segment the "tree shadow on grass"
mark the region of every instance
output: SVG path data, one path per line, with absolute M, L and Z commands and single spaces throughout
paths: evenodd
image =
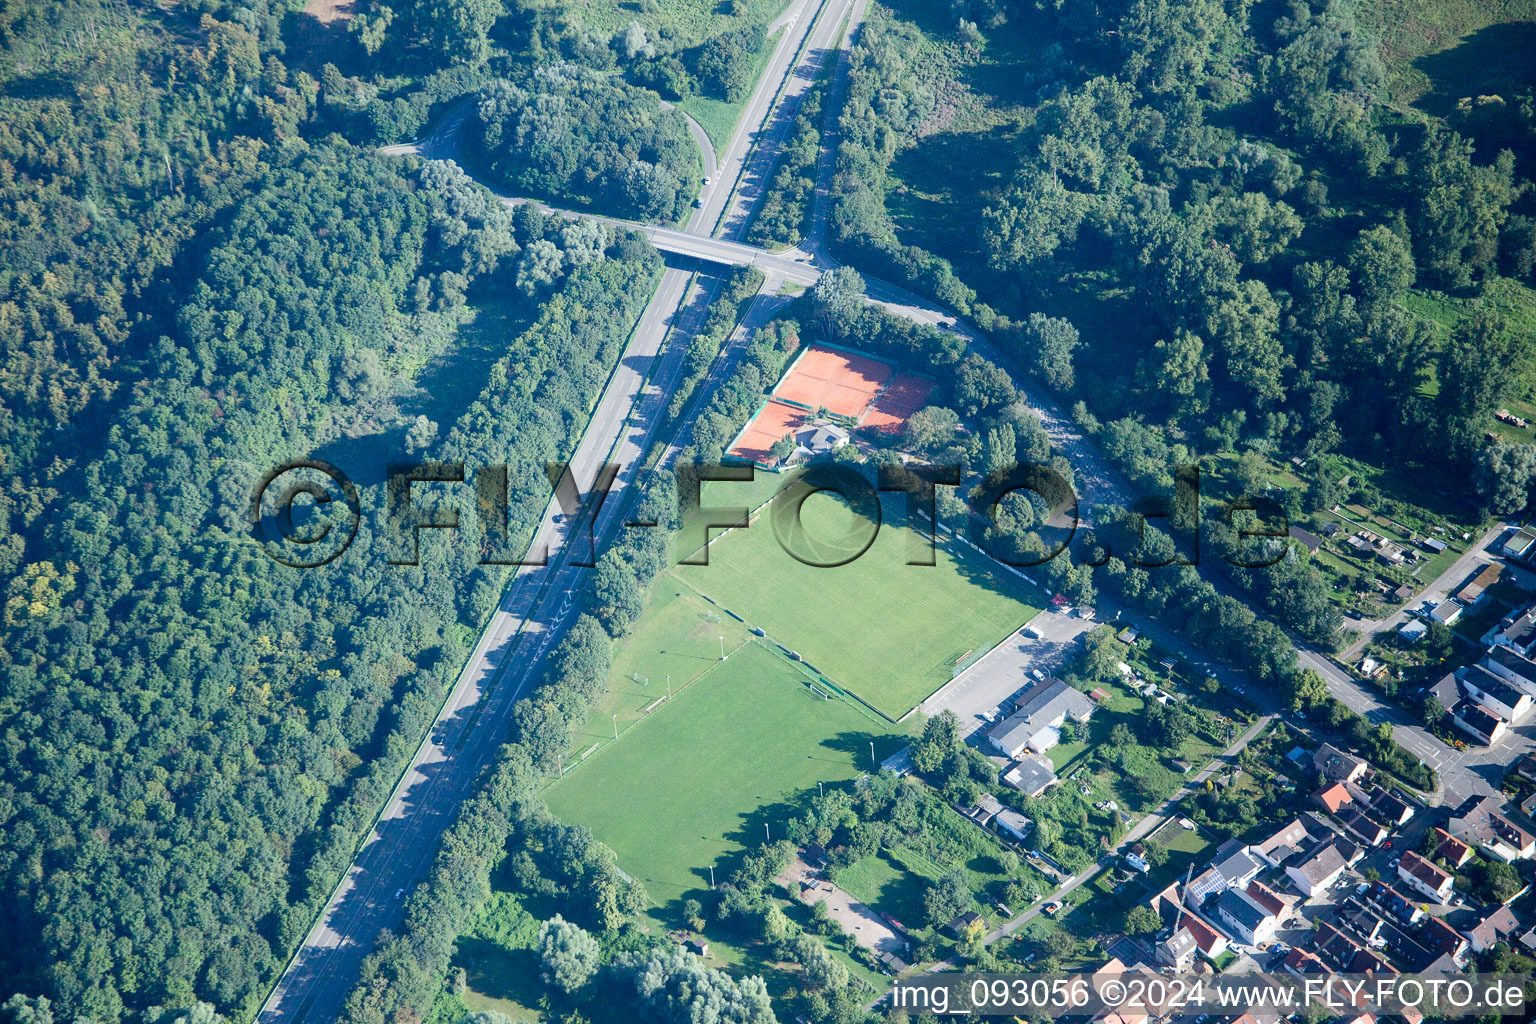
M 1531 61 L 1531 54 L 1536 52 L 1536 22 L 1521 21 L 1493 25 L 1470 34 L 1453 47 L 1419 57 L 1412 63 L 1433 82 L 1433 88 L 1416 102 L 1416 106 L 1436 116 L 1446 117 L 1454 111 L 1458 99 L 1483 95 L 1499 95 L 1509 103 L 1520 89 L 1536 84 L 1536 62 Z
M 457 942 L 457 961 L 465 970 L 469 986 L 476 992 L 489 998 L 508 1000 L 529 1008 L 536 1007 L 539 999 L 547 990 L 539 976 L 538 958 L 534 950 L 509 950 L 495 943 L 482 939 L 462 937 Z

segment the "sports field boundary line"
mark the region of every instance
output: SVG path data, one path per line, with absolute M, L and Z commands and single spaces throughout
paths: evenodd
M 754 631 L 760 639 L 769 640 L 784 651 L 794 650 L 783 644 L 761 627 L 752 623 L 716 600 L 694 584 L 669 570 L 668 575 L 706 600 L 725 611 Z M 897 725 L 910 715 L 910 711 L 899 719 L 893 717 L 864 698 L 845 684 L 832 678 L 817 668 L 813 672 L 817 678 L 846 696 L 850 697 L 888 723 Z M 785 655 L 780 655 L 790 663 L 798 666 L 805 672 L 812 672 L 812 667 Z
M 1009 640 L 1026 624 L 1045 610 L 1043 605 L 1036 613 L 1010 629 L 958 674 L 938 686 L 899 717 L 894 717 L 871 703 L 849 687 L 817 670 L 827 682 L 892 724 L 902 725 L 922 710 L 923 705 L 967 675 L 998 648 Z M 731 533 L 748 527 L 761 518 L 761 512 L 784 492 L 782 487 L 749 512 L 746 526 L 734 526 L 726 528 L 685 557 L 691 559 Z M 675 565 L 666 571 L 669 576 L 755 630 L 761 629 L 717 601 L 702 589 L 677 574 Z M 951 540 L 958 540 L 977 554 L 984 555 L 984 551 L 943 524 L 923 517 Z M 1012 566 L 990 559 L 1036 589 L 1049 594 L 1048 590 Z M 957 562 L 976 557 L 955 547 L 949 551 Z M 762 635 L 768 637 L 765 628 Z M 685 564 L 683 559 L 676 564 Z
M 762 510 L 778 498 L 783 489 L 782 485 L 773 494 L 756 506 L 748 510 L 746 526 L 728 526 L 712 537 L 707 537 L 705 543 L 685 556 L 667 570 L 667 574 L 674 576 L 676 565 L 691 564 L 686 561 L 705 551 L 722 538 L 739 529 L 744 529 L 760 519 Z M 714 603 L 719 604 L 691 584 L 687 585 Z
M 617 743 L 642 723 L 656 718 L 655 713 L 645 714 L 631 722 L 620 731 L 616 737 L 596 740 L 597 749 L 587 756 L 581 757 L 575 763 L 568 766 L 553 779 L 542 787 L 541 792 L 546 791 L 570 776 L 578 770 L 581 765 L 588 763 L 610 746 Z M 750 644 L 749 640 L 744 640 L 729 652 L 726 659 L 717 660 L 679 687 L 675 688 L 671 696 L 660 698 L 668 704 L 727 661 L 730 654 L 736 654 Z

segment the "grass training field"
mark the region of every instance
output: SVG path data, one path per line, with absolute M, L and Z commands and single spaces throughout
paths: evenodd
M 984 556 L 954 541 L 940 543 L 933 566 L 905 564 L 925 549 L 925 540 L 901 523 L 901 498 L 884 501 L 887 518 L 870 548 L 853 562 L 829 569 L 803 564 L 781 547 L 771 521 L 771 505 L 750 529 L 729 534 L 711 546 L 708 565 L 680 565 L 673 570 L 679 577 L 799 654 L 830 678 L 893 718 L 902 716 L 951 679 L 955 662 L 968 652 L 989 649 L 1039 611 L 1026 587 Z M 823 492 L 807 499 L 802 507 L 803 534 L 792 538 L 791 545 L 825 562 L 840 537 L 866 532 L 871 524 L 857 517 L 839 497 Z M 719 502 L 737 504 L 722 490 Z
M 680 902 L 687 894 L 700 895 L 709 886 L 711 864 L 719 882 L 732 870 L 736 853 L 764 841 L 764 823 L 778 839 L 790 814 L 789 799 L 821 783 L 841 783 L 869 769 L 871 741 L 878 759 L 887 757 L 909 741 L 876 716 L 846 700 L 823 700 L 812 691 L 806 674 L 788 660 L 758 644 L 749 642 L 701 675 L 692 685 L 623 732 L 545 793 L 548 806 L 561 821 L 586 825 L 616 853 L 620 867 L 641 881 L 662 912 L 655 919 L 665 926 L 677 926 Z M 689 605 L 673 602 L 657 615 L 646 614 L 634 639 L 640 650 L 689 642 L 687 633 L 672 630 Z M 616 685 L 624 684 L 616 668 Z

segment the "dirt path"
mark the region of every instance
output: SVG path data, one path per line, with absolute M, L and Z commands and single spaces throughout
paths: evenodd
M 811 868 L 798 857 L 776 880 L 791 893 L 810 906 L 823 901 L 831 917 L 860 944 L 877 953 L 886 953 L 905 959 L 907 942 L 882 920 L 877 913 L 828 880 L 824 872 Z
M 350 19 L 355 13 L 355 0 L 307 0 L 302 12 L 324 25 Z

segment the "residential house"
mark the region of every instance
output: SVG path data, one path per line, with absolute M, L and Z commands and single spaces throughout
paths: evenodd
M 1386 827 L 1358 811 L 1352 811 L 1345 814 L 1342 819 L 1343 823 L 1350 833 L 1358 837 L 1368 845 L 1372 847 L 1378 846 L 1390 836 L 1390 832 Z
M 1335 920 L 1348 927 L 1351 933 L 1367 946 L 1386 945 L 1389 924 L 1373 909 L 1352 898 L 1348 898 L 1335 906 Z
M 953 918 L 944 926 L 944 930 L 957 939 L 963 938 L 968 929 L 972 929 L 978 921 L 984 930 L 986 926 L 986 921 L 981 915 L 974 911 L 968 911 Z
M 1371 882 L 1365 896 L 1368 902 L 1380 912 L 1400 926 L 1405 927 L 1417 924 L 1426 914 L 1419 905 L 1380 880 Z
M 1087 722 L 1095 707 L 1082 692 L 1052 676 L 1028 693 L 1023 703 L 1014 713 L 992 728 L 987 735 L 988 742 L 997 752 L 1009 758 L 1018 759 L 1027 751 L 1043 753 L 1060 741 L 1059 729 L 1068 720 L 1078 723 Z
M 1417 937 L 1421 944 L 1440 956 L 1459 960 L 1469 946 L 1468 940 L 1442 919 L 1428 914 L 1424 919 Z
M 1353 803 L 1353 797 L 1345 783 L 1341 782 L 1334 782 L 1313 794 L 1312 800 L 1334 815 L 1341 815 L 1344 809 Z
M 1434 697 L 1448 710 L 1460 701 L 1462 697 L 1458 682 L 1454 673 L 1447 673 L 1433 684 L 1425 689 L 1424 694 L 1425 698 Z
M 1186 896 L 1198 905 L 1217 895 L 1226 888 L 1226 881 L 1213 867 L 1209 867 L 1191 880 L 1186 887 Z
M 1514 766 L 1514 773 L 1528 780 L 1536 781 L 1536 755 L 1526 754 L 1517 761 Z
M 1374 817 L 1394 827 L 1403 825 L 1413 817 L 1415 809 L 1409 802 L 1388 791 L 1378 789 L 1373 794 L 1371 806 Z
M 1189 898 L 1198 904 L 1232 887 L 1243 888 L 1264 869 L 1263 862 L 1250 855 L 1246 847 L 1234 840 L 1228 840 L 1220 846 L 1206 870 L 1189 883 Z
M 1450 708 L 1452 724 L 1484 745 L 1489 746 L 1495 745 L 1507 735 L 1509 728 L 1508 722 L 1497 714 L 1469 699 L 1462 699 Z
M 1536 956 L 1536 928 L 1532 928 L 1520 935 L 1516 943 L 1519 952 L 1528 957 Z
M 1033 826 L 1031 819 L 1021 813 L 1005 807 L 996 814 L 993 819 L 993 825 L 996 830 L 1020 842 L 1025 840 Z
M 1368 769 L 1367 762 L 1360 758 L 1342 751 L 1327 743 L 1323 743 L 1313 756 L 1313 766 L 1328 779 L 1335 782 L 1358 782 L 1366 773 Z
M 1397 631 L 1398 635 L 1402 642 L 1409 645 L 1415 644 L 1425 636 L 1428 626 L 1420 619 L 1409 619 L 1401 625 Z
M 1414 851 L 1405 851 L 1397 868 L 1398 876 L 1403 883 L 1426 898 L 1441 904 L 1447 903 L 1454 888 L 1454 880 L 1452 876 Z
M 1529 859 L 1536 854 L 1536 837 L 1511 821 L 1504 813 L 1502 801 L 1494 797 L 1487 796 L 1467 802 L 1458 814 L 1452 816 L 1448 824 L 1452 835 L 1494 857 L 1509 862 L 1519 859 Z
M 1306 976 L 1312 976 L 1331 973 L 1331 969 L 1316 955 L 1299 947 L 1293 947 L 1286 955 L 1280 966 L 1282 970 L 1293 975 Z
M 1156 944 L 1155 958 L 1158 963 L 1181 973 L 1189 970 L 1199 949 L 1194 937 L 1188 928 L 1179 928 L 1166 939 Z
M 1434 827 L 1433 834 L 1438 843 L 1435 854 L 1436 858 L 1446 861 L 1454 868 L 1458 869 L 1465 865 L 1473 856 L 1473 850 L 1469 845 L 1456 838 L 1443 828 Z
M 1278 867 L 1300 852 L 1302 845 L 1310 840 L 1309 834 L 1300 819 L 1296 819 L 1263 841 L 1250 847 L 1250 852 L 1262 860 L 1270 867 Z
M 1358 958 L 1365 952 L 1363 948 L 1336 926 L 1330 923 L 1320 921 L 1315 930 L 1312 946 L 1323 963 L 1334 970 L 1345 973 L 1359 973 L 1356 966 Z
M 1461 677 L 1461 682 L 1471 699 L 1513 725 L 1518 725 L 1536 705 L 1536 698 L 1520 689 L 1501 676 L 1481 665 L 1474 665 L 1467 668 Z
M 1504 646 L 1514 650 L 1523 655 L 1529 656 L 1536 645 L 1536 603 L 1526 608 L 1515 611 L 1505 617 L 1483 637 L 1483 641 L 1491 646 Z
M 1207 923 L 1192 913 L 1185 912 L 1178 920 L 1176 930 L 1187 930 L 1194 939 L 1197 947 L 1203 955 L 1210 959 L 1218 958 L 1227 950 L 1228 944 L 1227 939 Z
M 983 828 L 990 824 L 993 818 L 1004 809 L 1004 805 L 991 793 L 983 793 L 977 800 L 974 806 L 967 808 L 957 808 L 967 817 Z
M 1230 888 L 1221 894 L 1216 904 L 1216 916 L 1247 944 L 1254 945 L 1265 944 L 1272 940 L 1278 924 L 1278 918 L 1254 897 L 1242 890 Z
M 1000 777 L 1004 784 L 1030 797 L 1037 797 L 1058 780 L 1050 761 L 1042 757 L 1026 755 L 1022 757 Z
M 1309 856 L 1297 863 L 1286 866 L 1285 871 L 1291 882 L 1302 894 L 1309 898 L 1319 894 L 1331 886 L 1348 865 L 1348 859 L 1337 842 L 1328 842 L 1321 845 Z
M 1471 609 L 1481 606 L 1488 598 L 1487 590 L 1499 580 L 1502 570 L 1498 564 L 1484 564 L 1479 572 L 1454 593 L 1454 598 Z
M 1480 664 L 1524 692 L 1536 697 L 1536 661 L 1510 648 L 1502 646 L 1493 646 L 1487 652 Z
M 1219 846 L 1210 866 L 1220 873 L 1228 887 L 1244 887 L 1263 870 L 1263 864 L 1251 856 L 1247 847 L 1234 840 L 1228 840 Z
M 1508 940 L 1519 932 L 1520 926 L 1519 920 L 1509 906 L 1496 906 L 1474 926 L 1463 931 L 1474 953 L 1482 953 L 1502 941 Z
M 1291 911 L 1291 901 L 1256 879 L 1247 884 L 1246 893 L 1255 900 L 1277 919 L 1278 923 L 1284 923 Z

